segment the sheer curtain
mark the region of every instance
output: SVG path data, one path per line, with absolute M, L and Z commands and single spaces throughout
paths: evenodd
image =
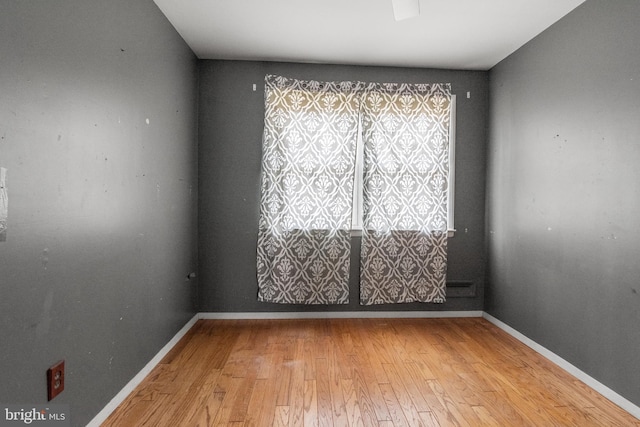
M 367 87 L 362 106 L 362 135 L 364 143 L 364 210 L 361 258 L 360 296 L 361 304 L 404 303 L 414 301 L 444 303 L 447 260 L 447 211 L 450 102 L 450 84 L 372 84 Z
M 353 188 L 359 110 L 362 84 L 353 82 L 328 82 L 306 81 L 268 75 L 265 79 L 265 113 L 262 161 L 262 190 L 257 255 L 258 300 L 266 302 L 308 304 L 346 304 L 349 298 L 348 285 L 351 242 L 350 238 Z

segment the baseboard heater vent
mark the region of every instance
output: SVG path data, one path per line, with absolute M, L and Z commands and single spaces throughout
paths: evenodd
M 470 281 L 448 281 L 446 284 L 446 298 L 469 297 L 476 297 L 476 287 L 474 283 Z

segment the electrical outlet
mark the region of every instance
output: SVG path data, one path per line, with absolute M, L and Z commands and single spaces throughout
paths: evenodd
M 64 372 L 65 364 L 64 359 L 47 369 L 47 392 L 49 401 L 54 398 L 64 390 Z

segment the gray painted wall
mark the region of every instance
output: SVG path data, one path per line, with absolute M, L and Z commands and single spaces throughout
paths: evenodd
M 66 390 L 51 403 L 69 403 L 73 425 L 85 425 L 170 339 L 194 315 L 195 281 L 186 281 L 187 275 L 197 269 L 197 135 L 197 60 L 151 0 L 62 0 L 11 0 L 0 3 L 0 166 L 8 169 L 9 225 L 7 240 L 0 243 L 0 365 L 4 371 L 0 383 L 0 403 L 46 403 L 45 370 L 60 359 L 66 359 Z
M 590 0 L 491 70 L 491 114 L 487 197 L 489 258 L 486 311 L 557 354 L 636 404 L 640 405 L 640 236 L 640 28 L 640 3 L 636 0 Z
M 209 312 L 337 311 L 354 311 L 366 309 L 359 305 L 358 277 L 360 244 L 359 237 L 353 240 L 351 268 L 350 304 L 337 306 L 307 306 L 261 303 L 257 301 L 256 262 L 256 245 L 259 209 L 261 144 L 264 110 L 264 74 L 277 74 L 298 78 L 330 81 L 353 80 L 385 82 L 450 82 L 458 100 L 456 199 L 455 223 L 459 232 L 450 240 L 448 280 L 471 281 L 476 285 L 476 296 L 472 298 L 451 298 L 443 305 L 427 304 L 383 305 L 366 308 L 372 310 L 481 310 L 483 305 L 484 255 L 484 206 L 486 135 L 488 116 L 488 72 L 478 72 L 303 64 L 220 61 L 200 61 L 199 142 L 199 270 L 200 274 L 199 310 Z M 466 91 L 471 91 L 471 98 L 466 98 Z

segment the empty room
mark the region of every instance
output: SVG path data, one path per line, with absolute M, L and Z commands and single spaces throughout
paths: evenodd
M 636 0 L 327 0 L 208 0 L 1 0 L 0 5 L 0 357 L 4 374 L 0 383 L 0 425 L 127 426 L 640 426 L 640 25 L 640 3 Z

